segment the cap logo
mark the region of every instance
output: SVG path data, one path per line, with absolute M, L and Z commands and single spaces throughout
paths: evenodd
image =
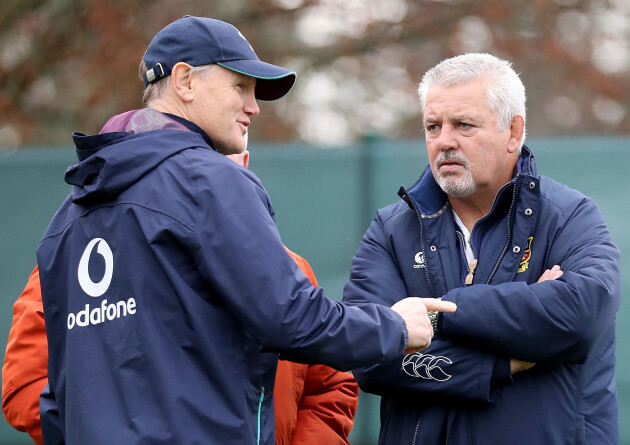
M 249 46 L 252 51 L 254 51 L 252 46 L 251 45 L 243 35 L 240 31 L 240 30 L 237 29 L 238 34 Z

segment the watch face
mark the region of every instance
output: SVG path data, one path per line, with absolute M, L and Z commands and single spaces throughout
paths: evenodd
M 427 313 L 427 315 L 431 323 L 434 333 L 435 334 L 436 333 L 437 325 L 437 318 L 438 312 L 436 311 L 431 311 Z

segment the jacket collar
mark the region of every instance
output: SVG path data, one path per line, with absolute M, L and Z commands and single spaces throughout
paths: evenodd
M 110 118 L 99 135 L 85 135 L 81 133 L 73 133 L 79 163 L 66 169 L 65 181 L 72 186 L 71 197 L 75 203 L 88 204 L 111 199 L 133 184 L 166 159 L 181 151 L 191 147 L 210 149 L 200 134 L 189 129 L 184 125 L 153 109 L 147 108 L 140 110 L 135 110 Z
M 431 171 L 430 166 L 427 166 L 418 180 L 409 189 L 408 194 L 415 202 L 420 212 L 427 215 L 435 215 L 443 210 L 447 201 L 447 196 L 442 190 L 435 180 Z M 524 145 L 517 163 L 514 179 L 519 175 L 536 176 L 537 172 L 535 160 L 533 154 L 529 148 Z

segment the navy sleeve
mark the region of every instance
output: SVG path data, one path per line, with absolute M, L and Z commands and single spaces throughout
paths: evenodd
M 353 372 L 363 391 L 379 394 L 396 393 L 421 397 L 436 397 L 440 399 L 492 402 L 493 397 L 493 385 L 502 379 L 494 377 L 495 369 L 505 372 L 505 367 L 496 364 L 499 359 L 504 366 L 507 361 L 490 353 L 456 343 L 446 338 L 436 337 L 430 347 L 420 353 L 406 355 L 400 354 L 395 358 L 367 368 L 355 369 Z M 351 277 L 344 290 L 344 301 L 353 304 L 362 304 L 368 302 L 390 306 L 407 296 L 406 286 L 398 270 L 395 259 L 390 255 L 381 221 L 378 215 L 366 233 L 352 262 Z
M 494 389 L 499 385 L 509 382 L 509 360 L 500 360 L 492 354 L 458 345 L 447 339 L 435 337 L 430 347 L 418 353 L 402 355 L 392 360 L 368 367 L 352 370 L 362 390 L 379 395 L 397 394 L 400 396 L 421 398 L 423 402 L 433 401 L 442 402 L 494 402 Z M 507 362 L 507 380 L 505 376 Z
M 194 236 L 197 254 L 196 261 L 203 275 L 244 328 L 269 351 L 279 352 L 295 361 L 326 364 L 337 369 L 348 369 L 391 358 L 401 353 L 405 346 L 405 335 L 402 318 L 389 308 L 371 304 L 351 307 L 327 298 L 322 289 L 311 284 L 285 250 L 275 224 L 269 213 L 267 195 L 255 175 L 227 161 L 208 166 L 202 163 L 193 166 L 198 172 L 199 225 Z
M 442 316 L 442 334 L 457 341 L 483 345 L 485 350 L 535 363 L 583 363 L 590 353 L 612 324 L 619 305 L 621 292 L 620 254 L 612 242 L 603 218 L 593 200 L 584 198 L 554 231 L 534 233 L 534 242 L 543 238 L 548 242 L 545 269 L 557 264 L 565 271 L 561 279 L 539 283 L 513 282 L 494 285 L 475 285 L 450 291 L 444 298 L 458 304 L 457 312 Z

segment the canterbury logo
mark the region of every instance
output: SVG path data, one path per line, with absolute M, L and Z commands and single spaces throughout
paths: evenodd
M 435 356 L 427 354 L 417 353 L 406 355 L 403 359 L 402 366 L 405 373 L 413 377 L 417 377 L 429 380 L 433 380 L 442 382 L 451 378 L 451 375 L 447 374 L 440 366 L 441 363 L 448 365 L 452 364 L 452 362 L 449 358 L 442 356 Z
M 92 297 L 99 297 L 105 293 L 110 286 L 113 274 L 113 256 L 111 248 L 103 238 L 95 238 L 90 241 L 85 250 L 80 260 L 78 268 L 78 280 L 81 287 L 85 293 Z M 105 264 L 105 271 L 102 279 L 98 282 L 93 282 L 89 273 L 89 263 L 92 252 L 97 244 L 96 252 L 104 258 Z
M 413 268 L 425 268 L 425 261 L 424 252 L 422 251 L 417 253 L 416 254 L 414 258 L 416 264 L 413 265 Z

